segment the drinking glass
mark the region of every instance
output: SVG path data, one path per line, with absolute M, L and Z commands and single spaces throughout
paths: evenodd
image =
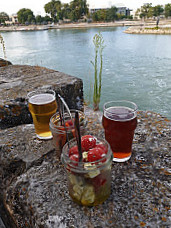
M 84 159 L 87 152 L 83 152 L 83 161 L 76 161 L 70 159 L 69 154 L 69 150 L 68 143 L 64 145 L 62 152 L 61 159 L 64 166 L 66 170 L 67 179 L 69 194 L 73 201 L 80 205 L 89 206 L 94 206 L 103 203 L 109 196 L 111 192 L 111 170 L 113 155 L 109 145 L 106 140 L 101 138 L 97 138 L 97 145 L 100 144 L 105 154 L 102 158 L 93 162 L 85 162 Z M 72 139 L 69 143 L 70 148 L 75 147 L 77 144 L 76 139 Z
M 65 126 L 64 128 L 64 124 L 61 125 L 61 121 L 59 112 L 56 113 L 51 117 L 50 122 L 50 129 L 52 133 L 53 139 L 53 143 L 56 149 L 58 157 L 62 156 L 61 155 L 62 149 L 64 145 L 67 141 L 67 136 L 69 141 L 70 140 L 75 137 L 75 130 L 74 123 L 75 111 L 77 110 L 72 110 L 71 108 L 70 112 L 72 117 L 72 119 L 67 111 L 64 112 L 64 116 L 63 117 L 65 120 Z M 79 112 L 79 116 L 80 128 L 81 135 L 85 134 L 86 130 L 87 123 L 87 119 L 85 115 L 82 111 L 77 111 Z M 67 134 L 69 135 L 66 135 L 66 131 L 67 131 Z M 66 126 L 66 129 L 65 128 Z
M 102 125 L 103 125 L 105 132 L 105 138 L 108 142 L 110 145 L 113 152 L 113 160 L 117 162 L 123 162 L 129 160 L 131 156 L 132 152 L 132 145 L 134 134 L 137 124 L 137 106 L 135 103 L 128 101 L 122 100 L 120 101 L 111 101 L 104 104 L 103 111 Z
M 32 116 L 36 134 L 39 139 L 49 139 L 53 137 L 49 128 L 49 122 L 51 117 L 57 110 L 57 105 L 55 91 L 47 89 L 39 89 L 35 91 L 33 91 L 28 93 L 27 98 L 28 96 L 28 104 L 29 110 Z

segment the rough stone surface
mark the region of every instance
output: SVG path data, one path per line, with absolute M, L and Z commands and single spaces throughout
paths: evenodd
M 0 226 L 1 228 L 5 228 L 5 227 L 0 217 Z
M 169 227 L 171 221 L 169 220 L 170 210 L 170 176 L 171 128 L 170 121 L 156 113 L 140 111 L 138 115 L 138 126 L 135 133 L 135 137 L 133 147 L 133 154 L 130 160 L 124 163 L 113 163 L 112 170 L 112 192 L 109 198 L 101 205 L 89 208 L 80 206 L 74 203 L 69 197 L 66 183 L 66 178 L 64 168 L 56 154 L 50 141 L 41 141 L 36 139 L 34 133 L 33 125 L 25 125 L 0 131 L 1 143 L 0 164 L 2 176 L 2 180 L 3 192 L 1 189 L 1 196 L 3 194 L 3 208 L 12 220 L 8 219 L 9 227 L 28 227 L 32 228 L 36 227 L 51 228 L 62 227 L 75 228 L 80 227 L 84 228 L 125 227 Z M 85 112 L 88 117 L 88 132 L 100 136 L 104 136 L 101 121 L 101 112 L 95 113 L 91 110 L 85 107 Z M 4 221 L 8 220 L 3 217 Z
M 0 67 L 5 67 L 11 65 L 13 64 L 9 61 L 5 60 L 1 58 L 0 59 Z
M 4 67 L 0 68 L 0 92 L 1 96 L 0 103 L 0 128 L 3 129 L 10 127 L 16 126 L 21 124 L 25 124 L 32 123 L 32 119 L 30 114 L 28 110 L 28 104 L 26 99 L 27 93 L 34 90 L 38 88 L 50 88 L 54 90 L 62 96 L 65 100 L 70 108 L 77 109 L 82 109 L 83 105 L 83 85 L 82 80 L 77 78 L 60 72 L 45 68 L 37 66 L 17 65 L 11 65 L 13 66 Z

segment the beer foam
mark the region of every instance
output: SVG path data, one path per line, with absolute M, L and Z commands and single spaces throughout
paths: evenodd
M 42 105 L 50 103 L 54 101 L 55 100 L 55 96 L 53 94 L 43 93 L 42 94 L 38 94 L 34 95 L 30 98 L 29 99 L 29 103 L 37 105 Z
M 136 111 L 133 110 L 133 109 L 123 106 L 112 106 L 114 107 L 110 107 L 105 110 L 104 111 L 104 116 L 108 119 L 118 121 L 122 121 L 122 122 L 134 119 L 137 115 Z

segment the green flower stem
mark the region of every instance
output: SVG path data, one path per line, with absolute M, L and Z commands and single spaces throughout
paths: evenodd
M 2 45 L 3 52 L 4 58 L 5 60 L 6 58 L 6 54 L 5 47 L 5 43 L 2 36 L 1 35 L 0 33 L 0 42 Z
M 93 102 L 94 110 L 99 110 L 99 105 L 101 96 L 102 78 L 103 59 L 103 50 L 105 46 L 104 45 L 103 46 L 104 42 L 103 38 L 100 32 L 94 36 L 93 41 L 95 48 L 95 58 L 94 63 L 92 60 L 91 62 L 94 68 L 94 87 L 93 98 Z M 98 73 L 98 55 L 100 59 L 100 64 L 99 75 Z

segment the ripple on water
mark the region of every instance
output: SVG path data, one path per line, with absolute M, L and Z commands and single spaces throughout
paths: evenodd
M 156 79 L 156 81 L 157 85 L 161 88 L 163 88 L 167 86 L 165 81 L 162 79 Z

